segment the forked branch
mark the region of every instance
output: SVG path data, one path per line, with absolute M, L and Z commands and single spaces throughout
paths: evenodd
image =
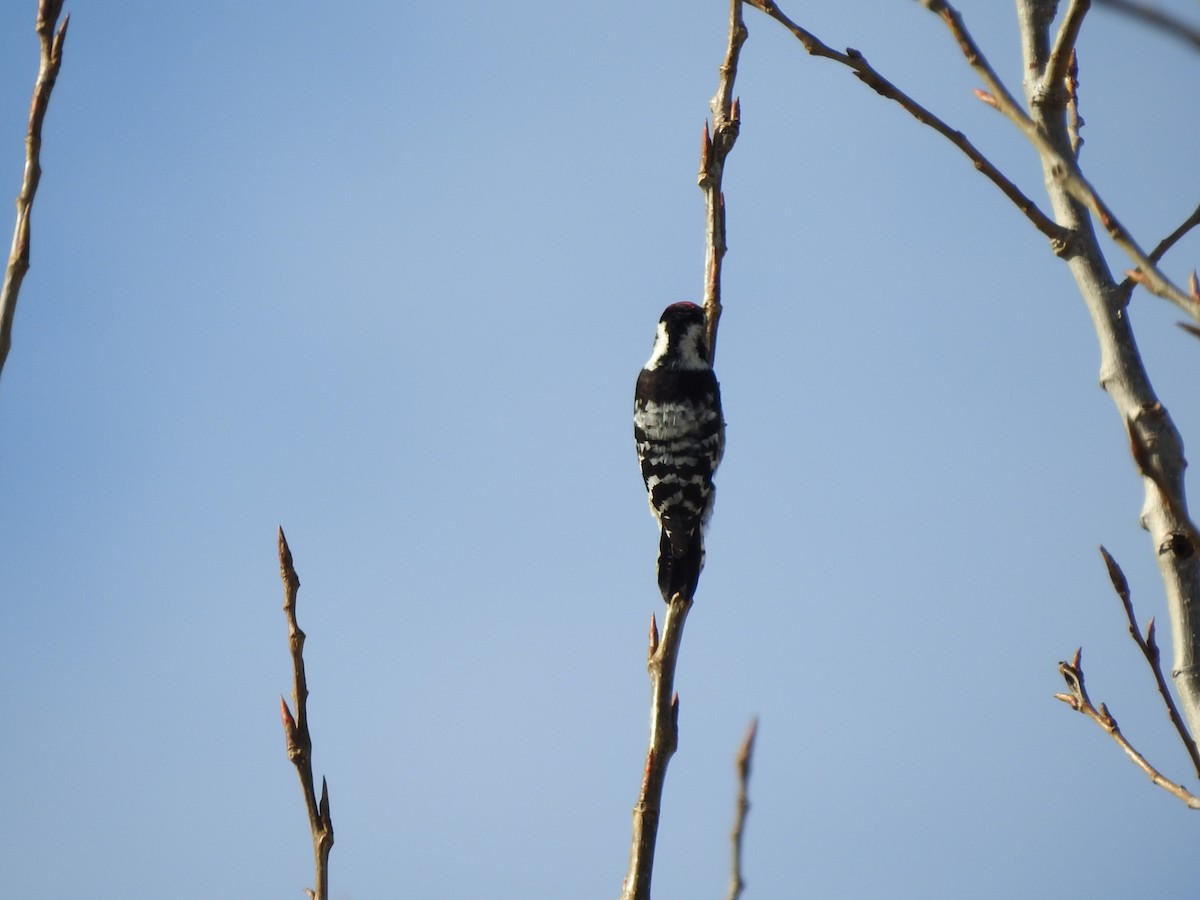
M 1191 215 L 1157 245 L 1149 254 L 1149 258 L 1156 263 L 1180 240 L 1191 230 L 1200 224 L 1200 204 Z M 1140 273 L 1130 273 L 1122 283 L 1121 287 L 1126 303 L 1136 284 L 1141 283 Z M 1191 287 L 1191 297 L 1200 303 L 1200 292 L 1195 285 L 1195 274 L 1193 271 L 1193 283 Z
M 43 125 L 51 94 L 61 66 L 63 46 L 70 18 L 69 14 L 58 23 L 64 0 L 40 0 L 36 28 L 41 48 L 39 69 L 31 102 L 25 142 L 26 153 L 22 181 L 16 201 L 16 222 L 0 295 L 0 373 L 4 367 L 11 345 L 14 318 L 20 288 L 30 265 L 30 225 L 32 208 L 42 173 L 40 161 Z
M 294 716 L 284 699 L 280 697 L 281 717 L 285 733 L 287 754 L 297 770 L 302 787 L 312 835 L 315 872 L 315 890 L 305 889 L 312 900 L 328 900 L 328 857 L 334 842 L 334 836 L 326 780 L 322 779 L 320 795 L 316 794 L 312 763 L 312 742 L 308 722 L 307 702 L 308 694 L 303 654 L 306 635 L 298 626 L 296 614 L 296 600 L 300 583 L 282 527 L 278 531 L 278 546 L 281 577 L 284 589 L 284 609 L 289 631 L 289 644 L 293 667 L 293 690 Z
M 1059 671 L 1068 686 L 1068 692 L 1053 695 L 1093 721 L 1113 739 L 1136 765 L 1145 772 L 1152 782 L 1178 798 L 1190 808 L 1200 810 L 1200 799 L 1182 786 L 1166 778 L 1138 751 L 1130 744 L 1121 731 L 1115 719 L 1103 703 L 1097 708 L 1092 702 L 1085 688 L 1084 675 L 1081 665 L 1081 648 L 1075 654 L 1071 662 L 1059 662 Z
M 1044 168 L 1065 192 L 1095 215 L 1110 237 L 1137 265 L 1137 280 L 1153 293 L 1172 302 L 1194 319 L 1200 322 L 1200 302 L 1173 283 L 1144 251 L 1083 174 L 1073 153 L 1062 153 L 1043 126 L 1015 99 L 993 69 L 967 29 L 959 12 L 944 0 L 918 0 L 922 6 L 938 15 L 946 25 L 972 69 L 982 78 L 989 93 L 976 92 L 981 99 L 1005 115 L 1035 147 L 1044 162 Z M 1036 102 L 1065 104 L 1070 58 L 1082 19 L 1089 5 L 1086 1 L 1072 0 L 1053 46 L 1040 61 L 1038 82 L 1033 94 Z
M 995 184 L 1004 194 L 1049 241 L 1055 252 L 1060 255 L 1068 252 L 1070 232 L 1059 225 L 1043 211 L 988 159 L 966 137 L 898 87 L 873 67 L 859 51 L 849 48 L 843 53 L 833 49 L 789 18 L 773 0 L 748 0 L 749 3 L 780 23 L 799 41 L 808 54 L 837 62 L 851 69 L 860 80 L 881 96 L 898 104 L 919 122 L 946 138 L 971 160 L 976 169 Z
M 1188 753 L 1199 778 L 1200 774 L 1200 754 L 1195 741 L 1180 715 L 1161 668 L 1161 655 L 1156 641 L 1155 620 L 1150 618 L 1144 637 L 1137 623 L 1127 579 L 1117 562 L 1102 545 L 1100 551 L 1104 559 L 1114 590 L 1122 601 L 1129 627 L 1129 633 L 1141 651 L 1152 671 L 1157 687 L 1167 709 L 1169 717 Z

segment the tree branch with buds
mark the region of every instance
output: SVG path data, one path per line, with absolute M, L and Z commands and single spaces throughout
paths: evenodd
M 861 52 L 850 47 L 843 53 L 833 49 L 787 16 L 773 0 L 746 0 L 752 5 L 778 22 L 796 38 L 809 55 L 834 61 L 851 69 L 857 78 L 881 96 L 896 103 L 921 123 L 946 138 L 971 160 L 976 170 L 993 182 L 1042 234 L 1047 237 L 1056 253 L 1066 253 L 1069 233 L 1046 214 L 968 140 L 962 132 L 955 129 L 898 87 L 872 66 Z
M 989 91 L 975 91 L 979 98 L 1006 116 L 1034 146 L 1042 160 L 1049 189 L 1060 190 L 1091 211 L 1114 242 L 1137 263 L 1138 280 L 1149 291 L 1173 303 L 1194 319 L 1200 322 L 1200 301 L 1178 287 L 1162 272 L 1085 177 L 1068 140 L 1065 144 L 1054 136 L 1060 131 L 1069 136 L 1067 126 L 1051 120 L 1067 103 L 1069 65 L 1082 21 L 1090 5 L 1086 0 L 1072 0 L 1052 44 L 1049 39 L 1045 0 L 1023 0 L 1017 5 L 1027 63 L 1036 66 L 1037 75 L 1026 80 L 1027 109 L 1012 96 L 974 40 L 957 10 L 944 0 L 919 0 L 922 6 L 934 13 L 945 23 L 971 68 L 981 77 Z
M 1200 286 L 1194 276 L 1188 293 L 1175 286 L 1156 266 L 1164 253 L 1197 222 L 1190 218 L 1148 255 L 1144 252 L 1081 172 L 1078 160 L 1080 118 L 1075 44 L 1090 3 L 1085 0 L 1070 0 L 1061 14 L 1058 0 L 1017 0 L 1017 22 L 1024 64 L 1023 100 L 1018 100 L 997 75 L 954 7 L 943 0 L 917 0 L 944 23 L 967 62 L 984 84 L 977 97 L 1004 114 L 1037 149 L 1053 217 L 1048 217 L 963 138 L 881 76 L 858 51 L 836 52 L 784 15 L 773 0 L 747 0 L 793 33 L 810 55 L 831 59 L 853 70 L 864 83 L 952 141 L 1051 239 L 1051 248 L 1068 265 L 1091 318 L 1100 349 L 1100 381 L 1125 425 L 1144 491 L 1140 522 L 1150 535 L 1166 593 L 1174 652 L 1172 675 L 1184 717 L 1195 733 L 1200 727 L 1200 554 L 1186 503 L 1183 442 L 1169 414 L 1158 399 L 1139 352 L 1126 306 L 1130 289 L 1117 284 L 1099 243 L 1096 221 L 1136 264 L 1131 280 L 1173 302 L 1194 319 L 1200 320 Z
M 676 593 L 667 606 L 661 639 L 655 618 L 652 614 L 649 641 L 648 667 L 651 683 L 651 732 L 639 797 L 633 811 L 633 836 L 629 868 L 621 895 L 622 900 L 649 900 L 655 848 L 667 766 L 678 745 L 679 698 L 674 688 L 674 677 L 685 621 L 694 601 Z
M 684 625 L 694 601 L 677 592 L 668 602 L 660 637 L 656 616 L 651 618 L 647 669 L 651 680 L 650 736 L 639 797 L 634 807 L 630 861 L 621 894 L 622 900 L 649 900 L 653 865 L 667 766 L 678 745 L 679 698 L 673 686 Z M 706 246 L 704 307 L 706 314 L 710 360 L 715 350 L 716 331 L 721 313 L 721 263 L 726 251 L 724 199 L 721 184 L 725 160 L 736 141 L 740 124 L 739 102 L 732 96 L 739 55 L 748 34 L 742 20 L 742 0 L 731 0 L 727 51 L 720 67 L 718 89 L 710 104 L 713 118 L 712 132 L 705 126 L 698 181 L 706 201 Z
M 1200 799 L 1181 785 L 1166 778 L 1127 740 L 1104 703 L 1096 707 L 1092 702 L 1086 690 L 1081 662 L 1081 649 L 1078 649 L 1071 662 L 1059 662 L 1059 671 L 1068 686 L 1068 693 L 1055 693 L 1055 697 L 1089 718 L 1110 736 L 1127 755 L 1154 783 L 1182 801 L 1191 809 L 1200 810 Z
M 0 292 L 0 371 L 2 371 L 11 347 L 13 325 L 19 292 L 30 265 L 30 228 L 32 208 L 42 173 L 41 162 L 42 130 L 50 99 L 62 63 L 62 52 L 70 18 L 69 14 L 58 24 L 64 0 L 40 0 L 36 24 L 36 30 L 41 48 L 39 69 L 31 102 L 25 142 L 26 152 L 22 181 L 16 201 L 16 221 L 13 238 Z
M 743 19 L 742 0 L 731 0 L 728 46 L 721 68 L 717 92 L 711 100 L 712 126 L 711 133 L 707 119 L 704 126 L 698 179 L 698 183 L 704 195 L 706 211 L 706 250 L 703 306 L 706 314 L 710 363 L 714 360 L 718 325 L 722 310 L 721 299 L 721 265 L 727 250 L 725 207 L 722 180 L 725 160 L 735 143 L 740 129 L 740 101 L 732 95 L 740 50 L 748 35 Z
M 1200 750 L 1179 713 L 1161 668 L 1161 655 L 1157 644 L 1154 617 L 1150 619 L 1144 637 L 1137 623 L 1128 582 L 1121 568 L 1105 547 L 1101 545 L 1100 549 L 1115 591 L 1122 602 L 1129 628 L 1129 632 L 1150 667 L 1160 694 L 1167 709 L 1169 717 L 1192 761 L 1198 777 L 1200 777 Z
M 320 796 L 316 795 L 312 761 L 312 741 L 309 729 L 307 705 L 308 693 L 303 653 L 306 635 L 298 626 L 296 614 L 296 600 L 300 583 L 282 527 L 278 531 L 278 547 L 281 577 L 284 589 L 283 609 L 288 623 L 290 652 L 293 665 L 293 691 L 294 715 L 283 698 L 279 699 L 288 757 L 295 766 L 301 783 L 312 834 L 316 889 L 305 889 L 312 900 L 328 900 L 328 858 L 334 842 L 334 835 L 326 780 L 322 778 Z

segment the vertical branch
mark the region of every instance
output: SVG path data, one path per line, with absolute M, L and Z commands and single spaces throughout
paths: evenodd
M 1127 295 L 1115 281 L 1101 251 L 1090 211 L 1112 234 L 1112 221 L 1105 222 L 1104 210 L 1078 193 L 1062 175 L 1064 165 L 1073 166 L 1066 90 L 1046 79 L 1057 77 L 1051 67 L 1055 52 L 1066 53 L 1064 40 L 1051 41 L 1049 32 L 1056 4 L 1047 0 L 1018 0 L 1017 9 L 1026 75 L 1024 87 L 1030 115 L 1041 138 L 1038 145 L 1045 183 L 1057 223 L 1072 232 L 1072 252 L 1066 260 L 1090 315 L 1101 352 L 1100 382 L 1127 426 L 1131 453 L 1143 480 L 1144 497 L 1140 522 L 1150 534 L 1165 589 L 1172 628 L 1174 659 L 1173 676 L 1185 717 L 1195 733 L 1200 727 L 1200 557 L 1192 537 L 1194 529 L 1188 516 L 1184 478 L 1186 463 L 1182 438 L 1167 410 L 1159 402 L 1138 349 L 1126 307 Z M 1147 277 L 1148 267 L 1141 265 L 1141 274 Z
M 633 836 L 629 870 L 623 886 L 621 900 L 649 900 L 655 847 L 667 766 L 677 747 L 679 700 L 674 688 L 674 678 L 683 629 L 693 602 L 677 592 L 668 604 L 660 638 L 655 617 L 651 619 L 648 666 L 651 682 L 651 733 L 640 794 L 633 811 Z
M 742 851 L 744 827 L 749 808 L 748 791 L 751 759 L 758 725 L 757 717 L 751 722 L 736 759 L 736 767 L 738 775 L 738 794 L 736 804 L 734 826 L 731 833 L 732 850 L 731 879 L 727 896 L 729 900 L 739 900 L 745 885 L 742 873 Z
M 64 0 L 40 0 L 36 28 L 41 47 L 40 63 L 32 97 L 25 143 L 26 153 L 22 182 L 16 201 L 16 225 L 0 292 L 0 372 L 2 370 L 11 346 L 11 336 L 19 290 L 30 265 L 30 219 L 32 206 L 41 176 L 40 156 L 43 124 L 50 98 L 61 64 L 63 46 L 69 22 L 69 14 L 58 24 Z
M 652 615 L 648 667 L 651 683 L 650 736 L 639 799 L 634 807 L 630 861 L 620 900 L 649 900 L 654 856 L 667 766 L 678 745 L 679 698 L 673 685 L 684 625 L 693 601 L 677 593 L 668 602 L 660 638 L 656 620 Z M 711 133 L 706 121 L 698 179 L 706 204 L 706 256 L 704 306 L 706 312 L 710 361 L 715 353 L 716 332 L 721 313 L 720 292 L 721 262 L 726 250 L 724 201 L 721 186 L 724 162 L 737 137 L 740 124 L 739 102 L 732 96 L 739 54 L 748 34 L 742 19 L 742 0 L 730 0 L 729 33 L 725 57 L 721 65 L 717 91 L 710 104 L 713 118 Z
M 287 755 L 296 768 L 302 785 L 313 841 L 316 889 L 306 891 L 313 900 L 328 900 L 328 859 L 334 840 L 326 780 L 322 779 L 320 798 L 316 794 L 311 760 L 312 742 L 308 725 L 307 706 L 308 691 L 303 656 L 306 635 L 298 626 L 296 615 L 296 599 L 300 583 L 282 527 L 278 531 L 278 545 L 281 577 L 284 588 L 284 610 L 289 630 L 289 644 L 293 665 L 293 700 L 296 712 L 294 717 L 284 698 L 280 697 L 281 713 L 287 744 Z
M 722 310 L 721 299 L 721 265 L 727 249 L 724 198 L 722 190 L 722 180 L 724 163 L 736 140 L 740 129 L 740 101 L 733 97 L 733 86 L 736 76 L 740 50 L 748 35 L 742 16 L 742 0 L 731 0 L 728 44 L 724 60 L 720 67 L 718 89 L 710 103 L 712 115 L 712 128 L 705 122 L 698 178 L 698 183 L 704 195 L 706 211 L 705 281 L 703 306 L 706 311 L 710 362 L 715 356 L 717 330 Z

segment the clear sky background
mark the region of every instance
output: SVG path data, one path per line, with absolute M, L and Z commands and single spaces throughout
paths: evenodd
M 66 56 L 47 122 L 30 269 L 0 390 L 0 837 L 5 895 L 23 899 L 299 898 L 312 876 L 308 826 L 276 711 L 291 682 L 274 529 L 285 526 L 301 577 L 317 773 L 328 778 L 337 842 L 332 854 L 333 898 L 615 898 L 622 882 L 647 733 L 646 630 L 661 602 L 654 582 L 655 533 L 633 455 L 632 384 L 665 304 L 700 295 L 703 204 L 695 183 L 700 135 L 727 34 L 724 3 L 74 3 Z M 761 716 L 745 850 L 746 898 L 1195 897 L 1197 816 L 1148 782 L 1098 729 L 1056 701 L 1058 663 L 1082 643 L 1090 689 L 1167 775 L 1190 775 L 1095 549 L 1103 542 L 1126 568 L 1142 620 L 1166 614 L 1121 421 L 1098 383 L 1098 349 L 1079 294 L 1041 235 L 954 148 L 834 64 L 809 58 L 777 25 L 751 9 L 738 84 L 745 124 L 725 174 L 730 246 L 717 360 L 729 426 L 708 561 L 680 660 L 681 746 L 669 770 L 655 876 L 657 898 L 723 898 L 735 788 L 733 757 L 751 716 Z M 1097 8 L 1080 36 L 1086 171 L 1146 246 L 1173 230 L 1200 200 L 1200 53 Z M 912 2 L 788 3 L 788 12 L 835 47 L 851 46 L 971 138 L 1035 198 L 1044 198 L 1036 155 L 1003 119 L 971 96 L 977 82 L 939 21 Z M 1200 348 L 1165 302 L 1139 292 L 1130 308 L 1154 384 L 1196 453 Z M 0 4 L 0 196 L 15 197 L 37 52 L 33 0 Z M 1015 91 L 1022 73 L 1012 4 L 963 0 L 967 23 Z M 1164 268 L 1181 282 L 1200 260 L 1200 234 L 1172 250 Z M 1195 2 L 1164 4 L 1200 19 Z

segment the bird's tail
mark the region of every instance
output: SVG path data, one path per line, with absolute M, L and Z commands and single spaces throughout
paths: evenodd
M 704 547 L 702 530 L 697 527 L 686 543 L 678 540 L 677 534 L 674 548 L 667 531 L 664 527 L 661 532 L 657 571 L 659 587 L 665 601 L 669 602 L 676 593 L 682 594 L 687 600 L 693 598 L 704 563 Z

